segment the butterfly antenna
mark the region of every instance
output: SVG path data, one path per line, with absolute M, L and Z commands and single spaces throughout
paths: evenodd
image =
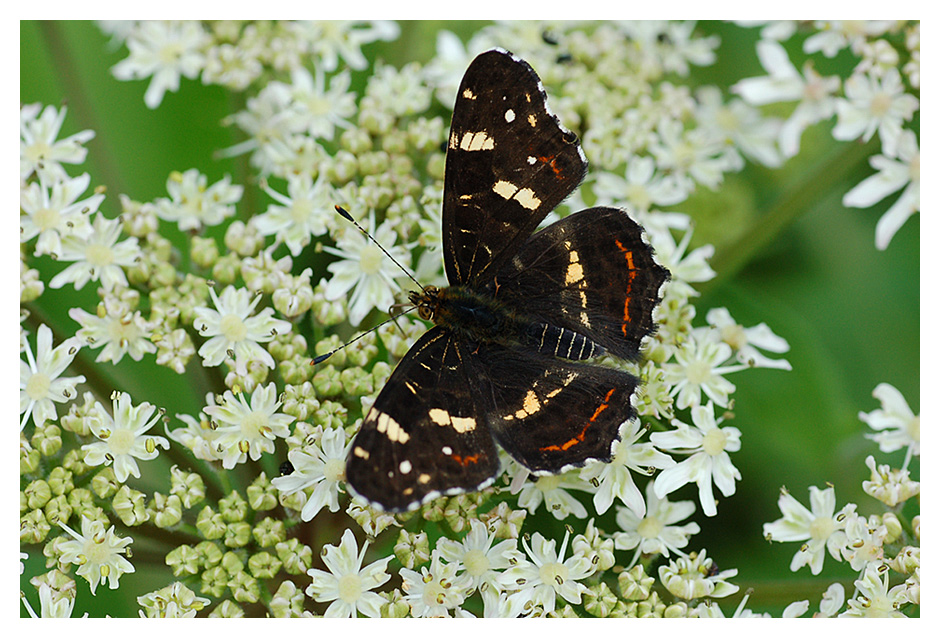
M 353 339 L 336 348 L 329 352 L 319 355 L 312 360 L 311 365 L 316 365 L 326 360 L 339 351 L 354 343 L 365 336 L 377 330 L 387 323 L 396 319 L 414 309 L 414 306 L 409 305 L 409 307 L 390 317 L 381 323 L 371 329 L 360 334 Z
M 334 208 L 340 215 L 352 223 L 376 245 L 381 249 L 383 253 L 405 273 L 415 284 L 419 290 L 424 288 L 411 273 L 394 258 L 376 239 L 353 218 L 350 213 L 340 206 L 335 204 Z

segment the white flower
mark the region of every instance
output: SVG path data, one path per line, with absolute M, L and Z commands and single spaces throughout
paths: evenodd
M 106 297 L 99 309 L 104 316 L 89 313 L 80 308 L 71 308 L 68 315 L 82 326 L 75 335 L 86 342 L 90 348 L 103 348 L 96 358 L 96 362 L 110 361 L 115 365 L 127 354 L 136 361 L 140 361 L 145 353 L 156 353 L 157 347 L 149 340 L 151 335 L 150 326 L 143 318 L 140 311 L 131 311 L 126 305 L 115 301 L 113 297 Z
M 72 283 L 77 291 L 90 281 L 100 281 L 103 290 L 110 291 L 117 286 L 126 287 L 128 282 L 123 269 L 133 266 L 140 258 L 141 254 L 136 237 L 130 237 L 122 241 L 118 242 L 122 226 L 120 219 L 109 220 L 99 212 L 93 221 L 91 233 L 86 237 L 71 235 L 62 238 L 60 253 L 56 256 L 58 260 L 74 262 L 52 278 L 50 288 L 60 288 L 68 283 Z
M 156 213 L 161 219 L 177 223 L 181 231 L 198 230 L 206 226 L 215 226 L 236 213 L 234 203 L 239 201 L 243 193 L 243 187 L 239 185 L 232 185 L 229 175 L 209 186 L 205 175 L 200 174 L 197 169 L 189 169 L 185 173 L 173 172 L 167 180 L 167 190 L 171 198 L 158 198 L 155 203 Z
M 832 21 L 816 21 L 814 25 L 818 31 L 806 39 L 803 45 L 804 53 L 814 53 L 820 51 L 827 57 L 833 57 L 844 48 L 848 46 L 854 53 L 859 54 L 862 47 L 867 40 L 882 35 L 894 25 L 894 21 L 884 20 L 836 20 Z
M 213 288 L 208 289 L 216 310 L 201 306 L 194 310 L 194 326 L 206 340 L 197 353 L 204 359 L 204 365 L 210 367 L 220 365 L 226 357 L 234 358 L 236 374 L 247 375 L 247 363 L 256 359 L 272 370 L 275 366 L 274 358 L 259 344 L 271 341 L 279 334 L 283 334 L 290 330 L 290 323 L 273 317 L 274 311 L 270 308 L 264 308 L 256 315 L 251 315 L 261 298 L 258 294 L 252 301 L 248 289 L 227 286 L 219 297 Z
M 350 323 L 357 327 L 367 313 L 375 307 L 386 311 L 394 302 L 394 292 L 400 288 L 395 279 L 403 275 L 399 269 L 374 242 L 356 229 L 344 233 L 337 241 L 337 247 L 325 247 L 324 251 L 339 257 L 340 261 L 332 262 L 327 268 L 333 275 L 328 281 L 323 294 L 328 301 L 338 300 L 352 290 L 348 302 Z M 395 245 L 398 238 L 390 221 L 385 221 L 376 230 L 374 216 L 370 214 L 368 231 L 404 268 L 410 268 L 410 253 L 402 246 Z
M 219 436 L 218 430 L 213 427 L 208 416 L 202 411 L 199 416 L 199 421 L 190 415 L 182 414 L 174 415 L 186 424 L 186 427 L 178 428 L 171 430 L 165 425 L 165 430 L 168 436 L 188 449 L 199 459 L 211 461 L 221 460 L 223 451 L 220 450 L 216 442 Z M 211 392 L 206 395 L 206 405 L 215 405 L 216 394 Z
M 128 35 L 126 42 L 130 55 L 112 68 L 113 75 L 120 80 L 152 78 L 144 97 L 145 104 L 152 109 L 159 106 L 167 89 L 172 92 L 178 91 L 181 76 L 193 79 L 198 75 L 205 62 L 204 49 L 211 40 L 198 21 L 140 21 Z
M 639 516 L 630 509 L 617 506 L 616 523 L 621 530 L 613 534 L 616 548 L 622 550 L 637 549 L 629 566 L 634 565 L 641 555 L 661 554 L 667 558 L 671 552 L 682 555 L 681 549 L 687 546 L 691 536 L 700 532 L 700 526 L 694 521 L 681 526 L 674 525 L 694 514 L 696 508 L 694 501 L 683 501 L 671 502 L 665 498 L 660 499 L 655 493 L 653 480 L 646 486 L 646 516 Z
M 695 610 L 699 618 L 726 618 L 726 617 L 718 604 L 711 600 L 707 600 L 698 604 Z M 770 614 L 764 613 L 757 613 L 745 608 L 750 594 L 746 593 L 736 608 L 731 617 L 734 618 L 771 618 Z M 786 608 L 781 616 L 784 618 L 795 616 L 787 615 L 795 613 L 792 605 Z
M 301 520 L 306 521 L 312 520 L 324 506 L 328 505 L 331 512 L 339 511 L 339 490 L 340 482 L 345 480 L 345 465 L 351 441 L 347 442 L 346 434 L 342 428 L 327 428 L 324 432 L 321 426 L 317 426 L 318 436 L 314 442 L 302 448 L 293 448 L 288 454 L 288 458 L 294 468 L 293 473 L 272 479 L 273 486 L 288 495 L 313 487 L 312 493 L 307 496 L 301 512 Z
M 563 520 L 571 515 L 583 519 L 588 517 L 587 509 L 572 495 L 566 490 L 573 489 L 586 491 L 590 489 L 590 485 L 585 481 L 580 479 L 578 469 L 561 474 L 555 474 L 539 476 L 530 481 L 525 481 L 518 492 L 518 506 L 528 510 L 530 514 L 534 514 L 538 507 L 544 503 L 545 507 L 557 520 Z M 522 476 L 528 475 L 528 471 L 524 468 L 519 470 Z M 511 488 L 511 493 L 518 491 Z
M 508 539 L 495 543 L 495 534 L 488 531 L 484 523 L 475 519 L 470 519 L 470 530 L 461 542 L 443 538 L 439 539 L 436 548 L 443 559 L 458 566 L 458 572 L 463 571 L 471 577 L 470 590 L 479 589 L 483 595 L 484 603 L 488 597 L 496 598 L 503 588 L 499 580 L 500 573 L 511 565 L 515 561 L 524 560 L 524 556 L 517 550 L 515 539 Z
M 651 244 L 655 251 L 657 261 L 669 270 L 672 278 L 667 285 L 672 292 L 681 297 L 687 298 L 698 294 L 689 284 L 711 280 L 717 273 L 706 263 L 714 254 L 714 246 L 707 244 L 699 247 L 686 254 L 692 238 L 693 230 L 689 216 L 681 213 L 652 213 L 636 215 L 648 234 Z M 684 231 L 682 239 L 677 243 L 672 233 L 673 229 Z
M 35 359 L 27 341 L 24 350 L 28 361 L 20 361 L 20 396 L 21 432 L 31 415 L 36 426 L 41 426 L 47 421 L 54 421 L 58 418 L 55 403 L 66 403 L 77 395 L 76 385 L 85 381 L 84 375 L 59 378 L 72 362 L 81 347 L 81 341 L 76 337 L 69 338 L 53 349 L 51 329 L 44 324 L 38 328 Z
M 207 607 L 211 603 L 209 599 L 197 596 L 194 592 L 177 580 L 170 585 L 144 595 L 137 597 L 137 602 L 142 608 L 139 613 L 142 618 L 192 618 L 196 617 L 197 612 Z
M 347 21 L 326 20 L 308 23 L 310 31 L 309 38 L 313 52 L 322 59 L 316 66 L 321 66 L 327 73 L 337 70 L 339 58 L 343 59 L 350 68 L 357 70 L 365 69 L 368 63 L 360 48 L 364 44 L 380 40 L 388 41 L 395 40 L 400 35 L 400 27 L 394 21 Z
M 696 482 L 699 489 L 699 497 L 704 513 L 708 516 L 714 516 L 717 512 L 712 486 L 713 482 L 725 497 L 735 494 L 735 480 L 741 480 L 741 474 L 732 463 L 728 453 L 740 450 L 740 431 L 733 427 L 719 428 L 714 416 L 714 406 L 710 403 L 705 406 L 694 406 L 691 411 L 694 428 L 674 420 L 679 429 L 668 432 L 658 432 L 651 435 L 651 443 L 664 450 L 673 450 L 690 456 L 677 465 L 663 470 L 654 481 L 655 493 L 661 498 L 689 483 Z
M 738 94 L 747 102 L 753 105 L 798 101 L 800 102 L 779 131 L 779 144 L 785 158 L 794 157 L 799 151 L 800 139 L 804 130 L 812 124 L 830 118 L 835 111 L 836 105 L 834 94 L 840 88 L 840 80 L 837 76 L 823 77 L 816 72 L 809 61 L 805 64 L 801 75 L 790 61 L 787 53 L 781 44 L 772 40 L 760 40 L 756 46 L 759 60 L 769 75 L 741 80 L 732 87 L 732 91 Z
M 249 137 L 245 140 L 219 152 L 221 156 L 232 157 L 251 152 L 251 165 L 258 167 L 262 175 L 275 173 L 276 166 L 269 156 L 268 149 L 272 146 L 286 146 L 288 139 L 298 131 L 294 130 L 297 124 L 286 100 L 288 96 L 285 92 L 276 90 L 275 86 L 267 85 L 258 95 L 247 100 L 246 110 L 240 111 L 231 116 L 230 121 L 236 125 Z M 308 140 L 308 136 L 296 136 Z
M 270 84 L 271 90 L 285 92 L 285 97 L 279 100 L 289 104 L 292 119 L 291 130 L 295 132 L 307 132 L 311 137 L 329 140 L 334 140 L 336 128 L 348 128 L 357 108 L 355 95 L 349 92 L 351 76 L 347 69 L 331 77 L 328 90 L 325 77 L 322 67 L 317 67 L 313 76 L 304 66 L 291 70 L 291 85 L 275 82 Z
M 364 101 L 367 104 L 371 103 L 396 116 L 406 116 L 426 111 L 431 103 L 432 89 L 423 81 L 419 64 L 411 63 L 400 69 L 390 65 L 379 65 L 369 78 Z
M 884 153 L 891 158 L 897 156 L 903 122 L 910 120 L 919 107 L 919 100 L 912 95 L 906 93 L 900 73 L 895 69 L 890 69 L 881 77 L 876 77 L 869 73 L 852 75 L 845 83 L 846 99 L 837 100 L 838 121 L 832 132 L 833 138 L 843 141 L 855 140 L 860 137 L 867 142 L 876 131 L 879 133 Z
M 791 365 L 784 359 L 771 359 L 763 355 L 758 348 L 775 353 L 785 353 L 790 349 L 786 340 L 774 334 L 764 322 L 750 328 L 745 328 L 734 320 L 726 308 L 713 308 L 708 311 L 706 318 L 707 323 L 719 331 L 721 340 L 731 346 L 736 353 L 738 361 L 751 367 L 764 367 L 791 370 Z
M 367 541 L 359 552 L 355 537 L 350 529 L 345 529 L 339 546 L 327 545 L 323 547 L 322 559 L 328 570 L 311 569 L 306 572 L 312 579 L 312 583 L 306 587 L 306 594 L 318 602 L 331 602 L 325 613 L 325 617 L 342 618 L 357 617 L 357 612 L 372 618 L 380 617 L 380 607 L 386 600 L 372 590 L 387 582 L 391 578 L 386 569 L 393 556 L 388 556 L 366 566 L 362 566 L 368 546 Z
M 113 415 L 109 415 L 100 403 L 96 402 L 96 407 L 100 418 L 88 420 L 92 433 L 100 441 L 81 446 L 85 453 L 83 461 L 90 466 L 112 464 L 117 481 L 124 483 L 130 475 L 139 478 L 140 474 L 136 459 L 145 460 L 155 459 L 159 455 L 158 446 L 169 450 L 169 443 L 163 436 L 145 435 L 161 418 L 162 414 L 150 403 L 145 402 L 135 407 L 131 405 L 131 396 L 123 391 L 112 396 L 112 405 Z
M 590 463 L 580 470 L 580 478 L 598 486 L 593 501 L 597 514 L 604 514 L 617 498 L 641 518 L 646 512 L 646 505 L 640 492 L 633 479 L 632 472 L 647 475 L 655 468 L 663 469 L 675 465 L 675 461 L 669 456 L 659 451 L 649 442 L 637 443 L 646 432 L 638 419 L 630 419 L 620 426 L 621 439 L 614 444 L 613 457 L 609 463 Z
M 904 189 L 900 196 L 882 216 L 876 227 L 876 247 L 882 251 L 886 248 L 895 234 L 909 217 L 920 210 L 920 153 L 916 135 L 913 131 L 903 130 L 897 146 L 897 159 L 881 154 L 873 156 L 869 162 L 878 172 L 864 180 L 843 196 L 843 205 L 849 207 L 866 208 L 872 206 L 891 194 Z
M 848 601 L 848 609 L 839 617 L 884 617 L 905 618 L 904 614 L 899 611 L 899 607 L 910 602 L 908 595 L 906 582 L 889 588 L 890 571 L 886 569 L 882 575 L 877 565 L 868 565 L 860 579 L 856 580 L 854 584 L 857 592 L 856 596 Z
M 762 165 L 776 168 L 782 164 L 781 154 L 778 149 L 778 139 L 782 121 L 775 118 L 764 117 L 759 110 L 739 99 L 733 99 L 726 104 L 719 88 L 715 86 L 703 86 L 696 91 L 698 106 L 696 110 L 696 119 L 712 133 L 719 141 L 724 140 L 726 145 L 725 153 L 728 171 L 738 171 L 743 168 L 744 162 L 737 149 Z
M 846 542 L 841 548 L 842 557 L 858 572 L 870 565 L 878 566 L 884 562 L 884 547 L 888 533 L 887 528 L 878 516 L 865 517 L 857 514 L 853 508 L 846 513 L 845 530 Z
M 238 46 L 225 42 L 214 44 L 207 50 L 204 67 L 202 71 L 202 84 L 218 84 L 237 91 L 243 91 L 260 76 L 265 68 L 259 58 L 265 53 L 261 50 L 260 42 L 240 42 Z
M 567 530 L 557 555 L 555 551 L 556 542 L 545 538 L 538 532 L 533 533 L 531 547 L 523 538 L 523 546 L 532 562 L 526 560 L 515 565 L 503 573 L 500 580 L 506 589 L 520 589 L 510 596 L 513 607 L 521 603 L 524 608 L 540 607 L 543 615 L 555 610 L 558 596 L 570 603 L 579 604 L 583 593 L 587 592 L 587 587 L 579 581 L 591 575 L 596 570 L 589 559 L 582 554 L 576 553 L 566 559 L 564 556 L 570 534 Z
M 70 618 L 74 607 L 76 596 L 74 592 L 70 595 L 55 591 L 47 583 L 43 582 L 39 584 L 38 590 L 40 602 L 40 612 L 38 616 L 29 603 L 26 597 L 21 592 L 21 599 L 28 612 L 32 618 Z
M 908 451 L 903 467 L 906 468 L 911 456 L 920 456 L 920 415 L 914 415 L 903 396 L 896 388 L 886 383 L 881 383 L 873 390 L 873 396 L 881 402 L 881 408 L 868 413 L 859 412 L 859 418 L 877 433 L 864 435 L 878 444 L 881 452 L 888 453 L 907 447 Z
M 697 553 L 694 552 L 688 556 L 681 556 L 659 567 L 659 579 L 669 592 L 677 597 L 689 600 L 706 597 L 717 598 L 725 597 L 735 593 L 739 590 L 739 586 L 726 582 L 726 579 L 734 577 L 739 572 L 736 568 L 713 573 L 714 561 L 706 556 L 706 552 L 703 550 Z
M 442 563 L 440 554 L 435 550 L 431 557 L 430 566 L 423 566 L 420 573 L 403 567 L 399 572 L 403 580 L 402 589 L 405 593 L 405 601 L 411 605 L 411 612 L 414 617 L 449 617 L 448 611 L 459 607 L 464 601 L 472 585 L 472 578 L 467 572 L 458 576 L 459 565 L 451 563 Z
M 888 465 L 877 465 L 873 456 L 869 455 L 865 461 L 871 472 L 870 480 L 863 481 L 862 485 L 864 492 L 881 501 L 890 508 L 894 508 L 899 504 L 920 493 L 920 482 L 910 480 L 910 474 L 907 469 L 895 470 Z
M 657 136 L 656 141 L 650 144 L 649 150 L 654 156 L 659 169 L 673 174 L 683 187 L 691 190 L 690 185 L 681 183 L 691 179 L 713 190 L 717 189 L 722 181 L 726 166 L 722 157 L 723 145 L 706 134 L 702 128 L 686 129 L 680 120 L 663 117 L 656 128 Z
M 780 542 L 793 542 L 808 541 L 803 543 L 791 561 L 790 568 L 794 572 L 805 565 L 809 565 L 812 575 L 818 575 L 822 570 L 826 549 L 835 560 L 841 560 L 841 551 L 846 543 L 845 527 L 846 513 L 845 508 L 837 514 L 835 510 L 836 504 L 834 488 L 829 487 L 823 491 L 812 485 L 809 489 L 811 511 L 784 490 L 777 501 L 783 517 L 771 523 L 765 523 L 763 527 L 764 535 L 770 540 Z
M 78 566 L 76 573 L 86 579 L 90 585 L 91 593 L 95 594 L 96 588 L 102 580 L 106 579 L 111 590 L 118 588 L 120 576 L 126 573 L 134 573 L 136 568 L 123 556 L 134 539 L 129 537 L 121 538 L 115 534 L 113 525 L 106 531 L 101 520 L 92 520 L 83 515 L 81 519 L 82 534 L 77 533 L 60 521 L 59 525 L 73 538 L 62 542 L 58 546 L 58 550 L 61 554 L 59 560 L 64 563 L 70 563 Z
M 684 184 L 673 175 L 657 174 L 655 161 L 651 157 L 634 155 L 628 160 L 625 174 L 621 177 L 605 170 L 597 174 L 594 191 L 598 199 L 597 204 L 627 204 L 631 211 L 648 212 L 652 206 L 661 207 L 671 206 L 685 200 L 689 194 L 688 183 Z
M 725 379 L 723 375 L 746 369 L 746 365 L 723 365 L 732 357 L 732 349 L 727 343 L 692 334 L 674 353 L 675 363 L 663 363 L 665 382 L 672 386 L 671 395 L 677 397 L 677 406 L 681 409 L 700 405 L 702 391 L 712 401 L 722 407 L 727 407 L 730 395 L 735 389 L 734 384 Z
M 36 172 L 43 183 L 54 185 L 68 179 L 62 164 L 82 164 L 87 156 L 87 149 L 82 145 L 94 138 L 95 134 L 93 130 L 85 130 L 60 140 L 56 139 L 59 134 L 67 112 L 66 106 L 58 110 L 53 105 L 47 105 L 44 109 L 40 103 L 20 106 L 20 177 L 23 182 Z
M 305 246 L 309 244 L 312 236 L 323 235 L 327 230 L 327 224 L 335 215 L 334 206 L 335 196 L 325 174 L 321 173 L 315 183 L 308 174 L 288 176 L 287 197 L 267 186 L 264 191 L 279 203 L 269 205 L 265 212 L 253 218 L 252 222 L 263 235 L 275 235 L 278 241 L 283 241 L 288 247 L 292 255 L 297 256 Z
M 58 256 L 62 249 L 62 238 L 74 235 L 85 237 L 92 231 L 88 219 L 90 213 L 96 212 L 104 198 L 104 193 L 96 193 L 83 200 L 77 199 L 89 188 L 90 176 L 86 173 L 74 178 L 69 178 L 53 183 L 51 187 L 34 182 L 22 189 L 20 195 L 20 242 L 24 243 L 38 236 L 34 252 L 35 257 L 45 254 Z
M 204 411 L 217 425 L 217 431 L 214 440 L 222 454 L 222 461 L 224 469 L 231 469 L 238 463 L 244 463 L 249 456 L 252 460 L 258 460 L 262 453 L 273 453 L 275 449 L 274 440 L 279 437 L 284 438 L 290 435 L 289 425 L 295 418 L 277 411 L 281 405 L 277 398 L 277 390 L 274 383 L 264 386 L 258 385 L 251 394 L 250 405 L 243 394 L 236 396 L 230 391 L 226 391 L 218 405 L 205 406 Z

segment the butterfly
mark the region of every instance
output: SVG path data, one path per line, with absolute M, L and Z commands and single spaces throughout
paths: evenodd
M 580 185 L 588 165 L 578 139 L 548 110 L 546 93 L 537 74 L 525 61 L 502 49 L 493 49 L 473 59 L 459 85 L 446 152 L 442 218 L 444 266 L 449 287 L 426 287 L 409 295 L 421 318 L 435 323 L 406 353 L 366 414 L 347 458 L 346 480 L 353 493 L 387 512 L 413 509 L 438 496 L 483 489 L 494 481 L 501 468 L 497 445 L 534 474 L 556 474 L 594 459 L 609 462 L 622 422 L 637 416 L 630 400 L 638 382 L 634 376 L 614 368 L 583 362 L 606 353 L 629 361 L 638 358 L 641 339 L 655 331 L 652 315 L 669 272 L 656 262 L 642 228 L 623 210 L 601 206 L 574 213 L 534 233 L 544 218 Z

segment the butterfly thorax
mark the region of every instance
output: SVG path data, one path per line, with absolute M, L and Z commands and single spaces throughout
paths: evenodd
M 438 287 L 428 286 L 423 291 L 411 293 L 410 299 L 417 307 L 419 315 L 422 319 L 433 321 L 437 325 L 447 328 L 476 343 L 508 343 L 514 341 L 515 328 L 518 320 L 506 306 L 493 298 L 481 295 L 463 286 Z
M 443 288 L 428 286 L 420 292 L 412 292 L 409 296 L 410 300 L 417 308 L 420 318 L 432 321 L 437 325 L 451 330 L 473 343 L 495 343 L 507 346 L 522 345 L 533 347 L 540 352 L 573 360 L 581 360 L 605 354 L 605 349 L 585 336 L 572 330 L 555 326 L 524 314 L 490 296 L 478 293 L 464 286 L 456 285 Z

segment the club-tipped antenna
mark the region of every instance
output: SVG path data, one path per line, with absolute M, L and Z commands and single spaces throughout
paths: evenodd
M 412 280 L 420 291 L 423 287 L 412 274 L 389 253 L 375 238 L 352 217 L 351 214 L 339 205 L 335 205 L 334 208 L 339 214 L 352 223 L 376 245 L 380 248 L 385 255 L 394 263 Z
M 409 305 L 407 308 L 398 313 L 391 316 L 381 323 L 369 330 L 361 333 L 353 339 L 326 353 L 319 355 L 312 360 L 311 365 L 316 365 L 326 360 L 339 351 L 354 343 L 365 336 L 377 330 L 387 323 L 396 319 L 414 309 L 414 305 Z

